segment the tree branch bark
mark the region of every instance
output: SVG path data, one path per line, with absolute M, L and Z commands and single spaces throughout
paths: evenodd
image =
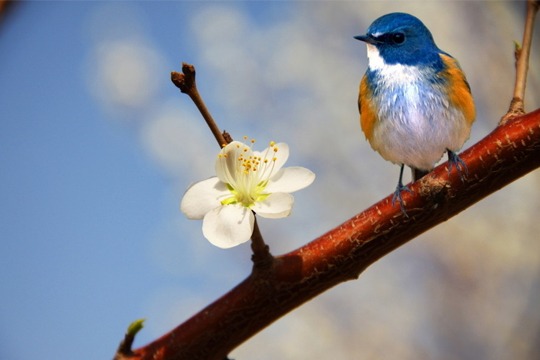
M 469 176 L 463 182 L 455 170 L 448 174 L 446 163 L 438 167 L 419 181 L 409 186 L 413 193 L 404 192 L 403 196 L 409 217 L 404 217 L 398 205 L 393 207 L 389 196 L 325 234 L 293 252 L 276 257 L 268 271 L 255 271 L 228 293 L 170 332 L 155 341 L 120 358 L 148 360 L 153 359 L 225 359 L 228 353 L 243 342 L 288 312 L 339 283 L 357 278 L 363 270 L 385 255 L 422 233 L 443 222 L 503 187 L 540 166 L 540 110 L 518 117 L 499 127 L 459 156 L 468 164 Z

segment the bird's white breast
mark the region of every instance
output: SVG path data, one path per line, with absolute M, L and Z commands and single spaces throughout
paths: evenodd
M 465 122 L 462 112 L 450 105 L 443 85 L 430 81 L 435 75 L 435 71 L 421 67 L 399 64 L 386 64 L 375 45 L 368 44 L 369 70 L 376 72 L 376 90 L 373 98 L 378 120 L 375 125 L 370 143 L 384 158 L 398 164 L 403 164 L 424 170 L 429 170 L 437 163 L 447 149 L 454 151 L 459 150 L 470 134 Z

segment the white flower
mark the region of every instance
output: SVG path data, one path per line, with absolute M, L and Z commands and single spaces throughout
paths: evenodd
M 203 219 L 203 235 L 214 245 L 223 248 L 229 248 L 248 241 L 253 233 L 254 219 L 253 212 L 265 218 L 282 218 L 290 215 L 294 199 L 289 193 L 305 188 L 314 181 L 315 175 L 308 169 L 301 167 L 282 168 L 289 155 L 288 144 L 271 142 L 269 147 L 261 152 L 253 151 L 251 147 L 239 141 L 233 141 L 221 150 L 216 160 L 215 168 L 217 176 L 194 184 L 185 193 L 180 206 L 182 212 L 190 219 Z

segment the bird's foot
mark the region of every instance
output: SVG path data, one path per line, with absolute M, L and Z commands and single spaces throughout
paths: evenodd
M 402 191 L 407 191 L 412 194 L 413 192 L 406 186 L 399 182 L 393 195 L 392 200 L 392 206 L 395 206 L 396 200 L 399 201 L 400 208 L 403 214 L 407 217 L 408 217 L 408 215 L 405 209 L 405 208 L 401 194 Z
M 447 150 L 448 156 L 448 173 L 450 174 L 451 171 L 454 166 L 458 172 L 459 176 L 463 183 L 464 180 L 465 182 L 465 177 L 468 176 L 468 170 L 467 166 L 463 160 L 454 152 L 450 150 Z

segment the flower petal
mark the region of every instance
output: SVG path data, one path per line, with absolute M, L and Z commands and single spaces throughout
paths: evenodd
M 225 206 L 220 206 L 212 210 L 205 215 L 203 221 L 203 235 L 214 245 L 221 248 L 228 248 L 236 246 L 249 240 L 253 232 L 254 220 L 254 215 L 250 209 L 237 205 L 229 205 Z
M 315 174 L 311 171 L 302 167 L 288 167 L 282 169 L 271 178 L 264 191 L 269 193 L 278 192 L 293 192 L 304 188 L 310 185 L 315 180 Z
M 260 152 L 254 150 L 253 155 L 256 156 L 261 157 L 261 164 L 266 164 L 265 167 L 269 168 L 274 174 L 281 169 L 287 160 L 289 156 L 289 146 L 285 143 L 278 143 L 267 148 Z M 277 151 L 273 150 L 277 148 Z
M 263 201 L 256 202 L 252 207 L 252 210 L 256 212 L 259 215 L 266 218 L 274 218 L 272 219 L 287 217 L 291 212 L 294 201 L 293 196 L 287 193 L 272 193 Z
M 221 181 L 234 187 L 236 187 L 236 175 L 243 172 L 236 167 L 242 166 L 243 161 L 239 161 L 239 158 L 249 158 L 253 153 L 250 147 L 239 141 L 233 141 L 224 147 L 220 152 L 217 158 L 215 166 L 216 174 Z
M 181 201 L 180 208 L 183 213 L 190 219 L 202 219 L 208 212 L 217 207 L 221 206 L 220 197 L 229 194 L 225 184 L 216 177 L 213 177 L 206 180 L 201 181 L 194 184 L 186 191 Z

